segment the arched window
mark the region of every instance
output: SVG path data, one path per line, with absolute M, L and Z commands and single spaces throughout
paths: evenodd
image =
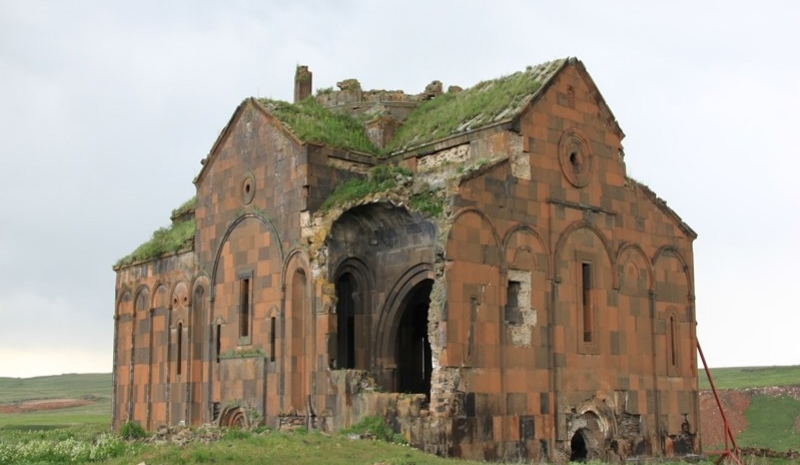
M 355 368 L 355 334 L 356 294 L 358 291 L 357 281 L 351 273 L 346 273 L 337 280 L 336 287 L 336 294 L 338 299 L 336 307 L 337 319 L 337 347 L 336 368 Z
M 666 334 L 667 340 L 667 360 L 668 376 L 678 376 L 680 369 L 679 359 L 680 361 L 678 334 L 678 323 L 675 313 L 670 313 L 667 322 Z
M 177 329 L 177 339 L 176 362 L 176 371 L 177 375 L 182 375 L 183 345 L 183 323 L 179 321 Z
M 581 264 L 581 287 L 582 293 L 581 297 L 582 311 L 583 335 L 583 342 L 589 344 L 594 343 L 594 314 L 592 294 L 592 277 L 591 264 L 585 262 Z

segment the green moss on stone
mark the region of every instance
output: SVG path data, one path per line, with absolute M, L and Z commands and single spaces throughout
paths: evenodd
M 189 247 L 193 242 L 195 230 L 194 212 L 196 205 L 196 196 L 194 196 L 172 211 L 171 216 L 172 222 L 170 226 L 160 228 L 154 232 L 149 240 L 138 247 L 130 254 L 118 260 L 115 266 L 124 266 L 137 262 L 157 258 L 165 254 L 175 253 Z
M 447 93 L 422 103 L 408 118 L 399 129 L 386 148 L 389 153 L 398 152 L 446 137 L 474 130 L 490 124 L 509 120 L 518 115 L 546 80 L 550 78 L 562 64 L 564 60 L 556 60 L 535 66 L 508 76 L 482 82 L 459 93 Z
M 376 193 L 389 191 L 397 186 L 397 176 L 408 177 L 412 176 L 411 172 L 405 168 L 385 165 L 379 165 L 370 169 L 366 179 L 352 179 L 337 186 L 334 190 L 325 200 L 320 207 L 321 212 L 328 211 L 333 207 L 342 205 L 346 203 L 360 199 Z
M 312 96 L 293 105 L 287 102 L 268 99 L 259 99 L 259 103 L 263 105 L 300 139 L 304 141 L 322 144 L 334 148 L 349 150 L 372 154 L 377 154 L 378 150 L 368 138 L 362 125 L 348 115 L 335 113 L 319 104 Z

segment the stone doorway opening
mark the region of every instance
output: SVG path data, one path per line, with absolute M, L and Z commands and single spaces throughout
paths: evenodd
M 570 442 L 570 462 L 587 462 L 588 450 L 586 438 L 583 429 L 579 429 L 574 434 Z
M 336 310 L 337 316 L 337 350 L 335 368 L 340 369 L 351 369 L 356 367 L 355 358 L 355 353 L 356 325 L 355 320 L 357 311 L 358 299 L 358 280 L 350 273 L 344 273 L 336 280 L 336 293 L 338 301 Z
M 395 355 L 397 370 L 397 377 L 396 381 L 397 391 L 403 393 L 416 393 L 430 395 L 432 366 L 431 348 L 428 336 L 428 311 L 430 303 L 430 295 L 433 284 L 433 279 L 425 279 L 415 285 L 403 300 L 399 323 L 397 329 Z

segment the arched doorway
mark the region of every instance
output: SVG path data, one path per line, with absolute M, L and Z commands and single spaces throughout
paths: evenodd
M 432 367 L 431 360 L 431 349 L 428 334 L 428 311 L 433 280 L 425 279 L 414 286 L 403 300 L 400 320 L 397 330 L 396 341 L 397 391 L 404 393 L 422 393 L 429 395 L 430 391 Z
M 355 368 L 355 332 L 356 328 L 355 321 L 358 287 L 358 282 L 352 273 L 347 272 L 341 275 L 336 282 L 336 290 L 337 302 L 336 306 L 337 320 L 337 353 L 336 357 L 335 368 L 342 369 Z
M 588 449 L 585 435 L 583 429 L 578 429 L 574 434 L 570 442 L 570 462 L 586 462 L 588 455 Z
M 245 411 L 241 407 L 227 408 L 220 417 L 219 424 L 220 427 L 235 428 L 240 429 L 249 427 Z

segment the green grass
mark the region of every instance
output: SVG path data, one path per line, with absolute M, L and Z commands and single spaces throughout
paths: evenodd
M 555 60 L 500 78 L 481 82 L 470 88 L 458 93 L 447 93 L 422 103 L 412 112 L 386 147 L 386 151 L 390 153 L 422 145 L 444 137 L 470 131 L 497 122 L 510 120 L 517 115 L 541 86 L 562 64 L 564 60 Z
M 436 191 L 430 190 L 411 195 L 409 199 L 409 207 L 413 210 L 421 212 L 430 217 L 437 217 L 441 216 L 444 210 L 444 197 L 437 195 Z
M 302 465 L 307 464 L 372 464 L 380 462 L 391 464 L 441 465 L 454 464 L 472 465 L 479 462 L 474 462 L 440 458 L 409 447 L 376 440 L 355 440 L 339 434 L 329 435 L 313 432 L 280 433 L 276 432 L 257 434 L 246 433 L 225 435 L 220 440 L 206 444 L 196 442 L 181 446 L 171 446 L 122 442 L 115 434 L 111 440 L 107 434 L 99 433 L 95 430 L 65 428 L 60 430 L 31 432 L 11 432 L 0 430 L 0 465 L 15 463 L 85 463 L 89 460 L 74 462 L 56 453 L 63 449 L 64 441 L 69 441 L 73 450 L 86 451 L 96 446 L 99 438 L 107 438 L 111 456 L 93 463 L 127 465 L 143 462 L 150 464 L 203 464 L 207 463 L 244 465 L 253 464 L 289 463 Z M 25 451 L 28 455 L 21 457 L 20 451 Z
M 178 218 L 189 214 L 194 212 L 196 205 L 196 196 L 194 196 L 185 202 L 180 206 L 172 211 L 171 218 Z
M 411 172 L 405 168 L 383 165 L 379 165 L 370 169 L 366 179 L 352 179 L 337 186 L 334 190 L 325 200 L 320 207 L 320 211 L 324 212 L 336 206 L 341 206 L 348 202 L 354 201 L 376 193 L 389 191 L 397 186 L 396 175 L 411 176 Z
M 796 418 L 800 417 L 800 401 L 788 396 L 775 397 L 757 394 L 752 397 L 751 403 L 744 413 L 748 423 L 746 429 L 738 436 L 737 443 L 741 446 L 763 447 L 779 451 L 790 449 L 800 450 L 800 432 L 794 429 L 794 423 Z
M 755 387 L 781 386 L 796 385 L 800 384 L 800 366 L 775 366 L 771 367 L 750 367 L 728 368 L 712 368 L 711 373 L 717 389 L 739 389 Z M 701 370 L 698 375 L 700 390 L 706 390 L 710 388 L 705 372 Z
M 79 398 L 87 396 L 99 396 L 110 397 L 112 389 L 112 380 L 111 373 L 101 373 L 97 374 L 68 374 L 27 378 L 14 378 L 0 377 L 0 403 L 5 403 L 29 400 L 61 398 Z
M 194 238 L 195 228 L 195 223 L 194 218 L 173 222 L 170 226 L 160 228 L 153 232 L 152 236 L 149 240 L 138 247 L 130 254 L 117 261 L 116 266 L 122 266 L 145 260 L 156 258 L 168 253 L 175 253 L 186 248 L 190 247 Z
M 409 447 L 381 441 L 349 439 L 346 435 L 328 435 L 312 432 L 248 434 L 224 435 L 221 440 L 205 444 L 196 442 L 181 446 L 160 445 L 121 441 L 117 436 L 90 430 L 63 429 L 54 431 L 21 433 L 0 433 L 0 465 L 24 463 L 86 463 L 91 461 L 85 458 L 93 451 L 98 458 L 90 463 L 113 465 L 128 465 L 143 462 L 149 464 L 225 464 L 248 465 L 254 464 L 345 465 L 355 464 L 428 465 L 475 465 L 482 462 L 440 458 Z M 79 461 L 70 461 L 70 452 L 77 453 Z M 661 462 L 666 465 L 675 464 L 680 462 Z M 588 462 L 596 465 L 601 462 Z
M 367 137 L 363 126 L 347 115 L 335 113 L 319 104 L 311 97 L 294 104 L 286 102 L 268 99 L 258 99 L 259 103 L 263 105 L 299 138 L 304 141 L 318 143 L 336 148 L 372 154 L 377 154 L 378 150 Z
M 100 374 L 70 374 L 29 378 L 0 378 L 0 404 L 6 404 L 25 401 L 66 398 L 93 400 L 93 404 L 55 410 L 0 414 L 0 430 L 25 430 L 50 429 L 73 425 L 109 425 L 111 415 L 111 397 L 112 389 L 110 372 Z
M 323 144 L 335 148 L 350 150 L 381 156 L 411 148 L 448 136 L 474 130 L 493 123 L 510 120 L 518 114 L 546 80 L 561 66 L 564 60 L 553 60 L 501 78 L 481 82 L 470 88 L 457 93 L 447 93 L 421 103 L 400 126 L 396 134 L 384 149 L 376 148 L 366 135 L 363 125 L 357 119 L 341 113 L 334 112 L 319 104 L 312 96 L 295 104 L 269 99 L 258 99 L 259 103 L 275 116 L 301 140 Z M 318 94 L 331 93 L 333 89 L 318 89 Z

